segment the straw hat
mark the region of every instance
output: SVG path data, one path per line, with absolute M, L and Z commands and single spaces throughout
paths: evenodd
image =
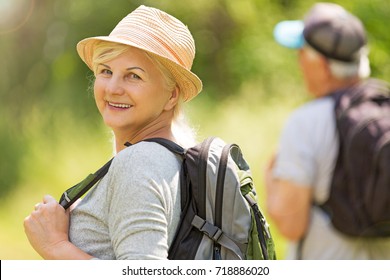
M 122 19 L 108 36 L 102 36 L 87 38 L 81 41 L 77 45 L 77 51 L 81 58 L 92 71 L 93 54 L 96 44 L 101 41 L 113 42 L 132 46 L 146 51 L 161 62 L 173 75 L 184 96 L 185 102 L 196 96 L 202 89 L 202 82 L 191 70 L 195 54 L 195 44 L 192 36 L 189 30 L 182 22 L 170 15 L 158 9 L 142 5 Z

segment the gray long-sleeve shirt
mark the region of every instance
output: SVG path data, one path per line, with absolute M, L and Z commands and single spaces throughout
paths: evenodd
M 71 242 L 84 251 L 99 259 L 167 259 L 168 250 L 176 231 L 180 216 L 180 197 L 179 176 L 181 161 L 179 157 L 158 144 L 147 142 L 142 142 L 125 149 L 118 153 L 105 177 L 86 195 L 82 201 L 71 213 L 69 237 Z

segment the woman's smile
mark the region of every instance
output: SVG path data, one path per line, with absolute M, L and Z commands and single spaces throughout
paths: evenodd
M 110 108 L 112 107 L 116 109 L 130 109 L 128 108 L 132 107 L 132 105 L 124 103 L 116 103 L 108 101 L 107 100 L 107 104 L 108 104 Z

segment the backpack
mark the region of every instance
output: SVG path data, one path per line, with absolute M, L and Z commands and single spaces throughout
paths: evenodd
M 328 213 L 335 228 L 348 236 L 371 237 L 383 237 L 390 236 L 390 89 L 389 85 L 378 80 L 370 79 L 343 91 L 337 92 L 332 95 L 335 101 L 335 108 L 336 124 L 339 135 L 340 146 L 333 177 L 331 182 L 330 197 L 321 208 Z
M 187 259 L 209 260 L 230 259 L 276 259 L 274 243 L 268 224 L 257 203 L 257 199 L 250 169 L 242 154 L 238 144 L 227 144 L 219 138 L 210 137 L 202 142 L 186 150 L 172 141 L 161 138 L 154 138 L 142 140 L 160 144 L 183 159 L 180 175 L 181 201 L 181 215 L 177 231 L 168 252 L 168 259 L 182 260 Z M 86 179 L 64 192 L 59 203 L 66 209 L 75 201 L 83 195 L 107 173 L 112 159 L 94 174 L 90 174 Z

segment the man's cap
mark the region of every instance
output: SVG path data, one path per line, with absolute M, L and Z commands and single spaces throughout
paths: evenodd
M 316 3 L 309 11 L 306 15 L 303 21 L 299 20 L 283 21 L 279 23 L 275 26 L 274 33 L 275 40 L 280 44 L 289 48 L 302 48 L 306 43 L 321 54 L 328 58 L 348 62 L 352 62 L 359 58 L 360 51 L 367 43 L 365 28 L 360 20 L 340 6 L 332 3 Z

